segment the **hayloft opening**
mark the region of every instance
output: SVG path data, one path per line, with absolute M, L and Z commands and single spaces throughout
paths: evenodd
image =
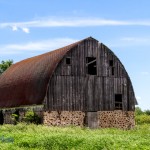
M 115 94 L 115 110 L 122 110 L 122 94 Z
M 2 111 L 0 111 L 0 124 L 1 126 L 4 122 L 4 117 Z
M 113 66 L 113 60 L 109 60 L 109 66 Z
M 71 58 L 67 57 L 66 60 L 66 64 L 69 65 L 71 64 Z
M 96 57 L 86 57 L 86 66 L 87 74 L 93 75 L 97 75 L 97 70 Z

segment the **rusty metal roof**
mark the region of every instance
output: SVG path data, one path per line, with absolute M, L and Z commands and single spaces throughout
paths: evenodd
M 21 61 L 13 65 L 4 72 L 0 77 L 0 108 L 22 106 L 25 105 L 42 104 L 43 101 L 45 96 L 48 84 L 49 81 L 52 74 L 60 61 L 65 55 L 68 51 L 75 47 L 80 43 L 86 39 L 80 41 L 62 48 L 53 51 L 37 56 Z

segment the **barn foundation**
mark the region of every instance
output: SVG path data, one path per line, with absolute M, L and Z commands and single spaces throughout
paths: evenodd
M 41 119 L 41 123 L 48 126 L 72 126 L 70 125 L 77 126 L 81 126 L 81 127 L 85 126 L 91 128 L 115 128 L 126 129 L 130 129 L 134 128 L 135 124 L 134 115 L 134 111 L 124 111 L 120 110 L 110 111 L 102 111 L 92 112 L 72 111 L 44 111 L 40 108 L 41 109 L 37 108 L 33 110 Z M 16 111 L 14 109 L 12 110 L 7 110 L 3 111 L 3 123 L 0 124 L 14 124 L 14 120 L 12 118 L 12 113 L 13 115 Z M 19 112 L 19 122 L 23 121 L 23 119 L 27 110 L 25 109 L 16 110 Z
M 90 128 L 115 128 L 126 129 L 130 129 L 134 128 L 135 124 L 134 116 L 134 112 L 132 111 L 126 111 L 116 110 L 114 111 L 106 111 L 90 112 L 74 111 L 45 111 L 43 114 L 43 124 L 50 126 L 71 126 L 69 125 L 82 126 L 80 127 L 86 126 Z

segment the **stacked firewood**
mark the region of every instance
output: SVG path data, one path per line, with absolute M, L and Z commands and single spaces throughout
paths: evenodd
M 129 129 L 133 128 L 135 124 L 134 117 L 134 112 L 132 111 L 125 111 L 117 110 L 115 111 L 100 111 L 99 114 L 99 126 L 103 128 L 108 128 L 112 127 L 124 129 Z
M 46 111 L 45 113 L 44 111 L 43 122 L 44 124 L 52 126 L 68 126 L 72 125 L 79 126 L 83 126 L 84 118 L 85 114 L 83 112 L 79 111 L 49 111 L 51 112 Z

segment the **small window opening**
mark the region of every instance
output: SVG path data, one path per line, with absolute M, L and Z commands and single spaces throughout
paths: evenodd
M 115 110 L 122 110 L 122 94 L 115 94 Z
M 98 74 L 97 73 L 97 70 L 96 57 L 86 57 L 86 62 L 87 74 L 94 75 Z
M 109 60 L 109 66 L 113 66 L 113 60 Z
M 69 65 L 71 64 L 71 58 L 66 58 L 66 64 Z
M 111 70 L 111 74 L 114 75 L 114 67 L 112 67 Z

